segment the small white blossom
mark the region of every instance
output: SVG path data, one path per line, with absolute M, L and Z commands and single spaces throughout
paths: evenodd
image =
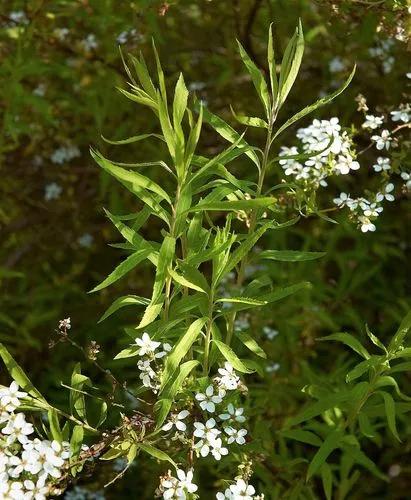
M 53 183 L 47 184 L 45 187 L 45 191 L 44 198 L 46 201 L 50 201 L 59 198 L 63 190 L 61 186 L 54 182 Z
M 95 35 L 94 34 L 90 34 L 81 42 L 83 47 L 86 52 L 90 52 L 98 47 L 98 43 Z
M 186 424 L 181 420 L 184 420 L 189 414 L 188 410 L 184 410 L 176 414 L 171 414 L 170 419 L 162 428 L 164 431 L 168 431 L 172 429 L 174 425 L 178 431 L 184 432 L 187 428 Z
M 374 129 L 378 128 L 382 125 L 384 121 L 384 117 L 382 116 L 366 115 L 366 119 L 364 123 L 362 125 L 363 128 Z
M 339 197 L 333 199 L 334 204 L 335 204 L 340 207 L 342 207 L 346 205 L 348 201 L 350 201 L 351 200 L 350 195 L 345 193 L 346 192 L 341 192 L 339 196 Z
M 363 232 L 369 232 L 367 231 L 373 232 L 376 230 L 376 226 L 371 222 L 369 218 L 364 216 L 360 216 L 358 219 L 360 224 L 361 230 Z
M 212 446 L 211 452 L 214 458 L 218 461 L 220 460 L 222 456 L 224 456 L 228 454 L 228 449 L 223 446 L 221 438 L 217 438 L 211 442 L 211 446 Z
M 403 121 L 401 122 L 406 123 L 410 122 L 411 116 L 411 108 L 409 104 L 408 104 L 404 106 L 401 106 L 399 110 L 395 110 L 390 113 L 393 121 L 397 122 L 398 121 Z
M 268 326 L 264 326 L 263 328 L 263 332 L 265 336 L 266 336 L 268 340 L 273 340 L 279 333 L 279 331 Z
M 388 150 L 390 146 L 392 139 L 388 130 L 384 129 L 383 131 L 382 129 L 381 135 L 373 135 L 370 139 L 376 143 L 376 149 L 381 150 L 385 148 Z
M 9 412 L 13 412 L 17 408 L 19 407 L 20 403 L 20 399 L 21 399 L 27 396 L 27 393 L 19 390 L 19 386 L 14 380 L 7 389 L 6 387 L 0 389 L 0 403 L 2 408 Z
M 233 390 L 237 389 L 240 382 L 240 379 L 235 372 L 233 366 L 229 363 L 225 361 L 224 368 L 218 368 L 219 377 L 215 377 L 220 387 L 226 390 Z
M 411 174 L 407 172 L 401 172 L 401 178 L 406 182 L 405 185 L 406 189 L 410 191 L 411 191 Z
M 348 174 L 351 170 L 357 170 L 361 167 L 360 166 L 359 162 L 355 161 L 351 156 L 347 156 L 339 155 L 336 165 L 337 172 L 338 170 L 340 174 L 344 175 Z
M 241 423 L 245 422 L 246 418 L 243 414 L 244 410 L 243 408 L 235 408 L 233 404 L 231 403 L 230 403 L 227 408 L 227 413 L 219 414 L 219 418 L 224 421 L 228 420 L 235 421 Z
M 177 469 L 176 473 L 177 475 L 179 488 L 181 488 L 182 489 L 184 493 L 193 493 L 197 491 L 198 487 L 194 482 L 193 484 L 193 471 L 192 469 L 187 471 L 187 473 L 180 469 Z
M 393 195 L 391 194 L 394 189 L 394 185 L 392 183 L 388 183 L 384 188 L 383 192 L 378 192 L 376 196 L 376 201 L 380 202 L 384 200 L 385 199 L 388 201 L 394 201 L 395 199 Z
M 387 171 L 390 170 L 391 167 L 389 158 L 379 157 L 377 159 L 377 163 L 373 165 L 375 172 Z
M 334 58 L 330 60 L 328 66 L 329 66 L 329 70 L 331 73 L 335 73 L 343 71 L 345 68 L 345 66 L 341 58 L 339 57 L 334 57 Z
M 215 404 L 218 404 L 222 402 L 222 398 L 224 397 L 225 393 L 223 390 L 219 390 L 218 394 L 214 394 L 214 389 L 213 385 L 209 385 L 206 390 L 205 394 L 199 393 L 195 396 L 196 400 L 200 402 L 200 406 L 202 410 L 207 411 L 210 413 L 215 413 Z
M 144 332 L 141 338 L 137 338 L 135 339 L 136 345 L 140 347 L 138 354 L 141 356 L 147 355 L 152 355 L 157 348 L 162 344 L 160 343 L 152 340 L 147 332 Z
M 6 426 L 2 429 L 2 433 L 8 436 L 7 439 L 7 443 L 10 444 L 16 441 L 16 440 L 23 444 L 28 441 L 28 436 L 34 432 L 33 424 L 27 422 L 23 413 L 18 413 L 16 414 L 12 414 Z
M 238 430 L 232 427 L 225 427 L 224 429 L 225 433 L 229 436 L 227 442 L 229 444 L 235 442 L 240 445 L 242 445 L 246 442 L 244 437 L 248 434 L 246 429 L 240 429 Z

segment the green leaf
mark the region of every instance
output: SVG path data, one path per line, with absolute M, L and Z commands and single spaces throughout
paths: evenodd
M 249 305 L 257 307 L 258 306 L 266 305 L 269 302 L 255 299 L 256 298 L 242 297 L 223 297 L 225 298 L 220 298 L 215 301 L 217 303 L 232 303 L 237 304 L 235 303 Z
M 259 253 L 258 256 L 259 259 L 267 259 L 288 262 L 293 262 L 308 261 L 317 259 L 322 257 L 327 254 L 324 252 L 308 252 L 288 250 L 267 250 Z
M 132 346 L 123 350 L 114 357 L 115 360 L 122 359 L 124 359 L 137 356 L 139 352 L 140 348 L 139 346 Z
M 143 261 L 151 254 L 151 250 L 146 248 L 137 251 L 130 255 L 122 262 L 98 285 L 88 293 L 93 293 L 105 288 L 111 285 L 120 279 L 136 267 L 139 263 Z
M 160 249 L 157 268 L 155 278 L 151 300 L 149 305 L 146 309 L 138 327 L 142 328 L 154 321 L 159 314 L 161 310 L 164 300 L 162 293 L 166 280 L 169 275 L 169 269 L 171 268 L 175 253 L 176 239 L 170 236 L 166 236 L 164 239 Z
M 52 438 L 60 443 L 63 441 L 62 433 L 59 421 L 59 417 L 57 411 L 53 408 L 51 408 L 48 412 L 48 420 L 52 437 Z
M 158 195 L 169 203 L 171 204 L 171 200 L 168 194 L 160 186 L 150 179 L 137 172 L 126 170 L 116 165 L 104 157 L 92 148 L 90 151 L 93 158 L 104 170 L 117 179 L 126 183 L 126 187 L 134 194 L 141 198 L 142 189 L 150 191 Z
M 356 352 L 361 356 L 366 359 L 366 360 L 370 358 L 370 355 L 365 347 L 361 343 L 359 340 L 352 335 L 344 332 L 340 332 L 338 333 L 332 334 L 326 337 L 322 337 L 317 340 L 322 341 L 337 341 L 343 343 L 352 349 Z
M 174 271 L 170 271 L 171 275 L 175 281 L 183 286 L 196 290 L 200 292 L 208 294 L 209 292 L 209 286 L 205 278 L 202 273 L 193 267 L 183 262 L 179 262 L 179 266 L 183 272 L 183 275 L 180 275 Z
M 168 398 L 172 400 L 178 393 L 182 388 L 184 381 L 192 370 L 198 365 L 199 365 L 199 361 L 195 360 L 189 360 L 181 365 L 178 372 L 177 376 L 168 383 L 165 387 L 162 393 L 164 398 Z
M 411 310 L 403 319 L 397 331 L 391 341 L 388 350 L 391 352 L 395 351 L 402 345 L 407 334 L 411 327 Z
M 177 129 L 180 125 L 182 121 L 187 105 L 188 91 L 185 85 L 183 75 L 180 73 L 175 89 L 174 99 L 173 104 L 173 116 L 174 128 Z
M 173 349 L 167 357 L 166 359 L 164 371 L 162 375 L 162 381 L 160 391 L 161 393 L 169 382 L 177 369 L 180 363 L 198 337 L 208 318 L 199 318 L 191 324 L 187 330 L 175 345 Z
M 158 134 L 150 133 L 148 134 L 144 134 L 136 136 L 134 136 L 121 140 L 110 140 L 108 139 L 103 136 L 101 136 L 104 141 L 110 144 L 115 145 L 122 145 L 129 144 L 143 140 L 147 138 L 154 137 L 161 140 L 164 140 L 162 136 Z
M 232 107 L 231 106 L 231 111 L 234 117 L 240 124 L 253 127 L 260 128 L 268 129 L 268 123 L 264 120 L 260 118 L 256 117 L 250 117 L 245 115 L 239 114 L 236 113 Z
M 12 378 L 20 387 L 22 391 L 26 392 L 31 395 L 35 399 L 49 407 L 49 406 L 45 399 L 42 395 L 33 385 L 21 367 L 17 363 L 2 343 L 0 343 L 0 355 L 9 373 Z
M 304 51 L 304 39 L 301 20 L 295 34 L 289 43 L 285 51 L 280 71 L 279 90 L 278 106 L 281 107 L 285 101 L 295 81 L 299 71 Z
M 204 120 L 211 125 L 214 129 L 218 133 L 227 140 L 232 143 L 236 143 L 238 141 L 239 146 L 248 149 L 245 153 L 253 162 L 258 168 L 260 164 L 259 159 L 257 155 L 245 140 L 241 138 L 240 134 L 239 134 L 223 120 L 209 111 L 208 109 L 204 109 L 203 112 Z
M 91 386 L 91 382 L 89 378 L 81 373 L 81 367 L 80 363 L 76 363 L 73 370 L 71 378 L 71 385 L 72 389 L 70 391 L 70 405 L 71 411 L 76 413 L 83 421 L 87 422 L 86 413 L 86 407 L 84 394 L 81 392 L 84 385 Z
M 264 208 L 272 205 L 276 203 L 275 198 L 265 197 L 267 198 L 261 197 L 248 200 L 230 200 L 226 201 L 206 202 L 201 202 L 196 205 L 188 210 L 188 212 L 209 211 L 230 211 L 247 210 L 251 210 L 255 208 Z
M 276 102 L 278 93 L 278 81 L 276 71 L 276 66 L 275 59 L 273 38 L 272 29 L 272 22 L 270 25 L 268 36 L 268 44 L 267 57 L 269 69 L 272 97 L 273 102 Z
M 290 419 L 288 423 L 292 426 L 298 425 L 317 416 L 322 414 L 329 409 L 339 407 L 341 404 L 350 399 L 351 395 L 348 391 L 331 395 L 320 399 L 320 400 L 310 404 L 298 414 Z
M 271 292 L 256 297 L 256 299 L 270 303 L 280 300 L 293 294 L 301 290 L 311 288 L 311 284 L 308 282 L 301 282 L 286 287 L 278 288 Z
M 360 429 L 363 435 L 369 438 L 374 438 L 376 434 L 376 433 L 368 417 L 364 412 L 360 412 L 358 416 L 358 420 Z
M 332 500 L 332 483 L 333 481 L 332 474 L 330 466 L 326 463 L 324 463 L 321 467 L 321 471 L 320 469 L 321 475 L 322 483 L 325 495 L 327 500 Z
M 233 368 L 242 373 L 251 373 L 255 370 L 248 369 L 245 364 L 241 361 L 232 349 L 226 344 L 219 340 L 213 339 L 213 343 L 216 345 L 220 352 L 223 356 L 233 367 Z
M 114 313 L 120 309 L 127 306 L 134 305 L 147 305 L 150 303 L 150 299 L 134 295 L 126 295 L 115 300 L 98 321 L 98 323 L 102 322 Z
M 313 104 L 306 107 L 285 122 L 276 132 L 273 137 L 272 142 L 283 132 L 289 127 L 301 119 L 314 111 L 330 102 L 338 96 L 348 87 L 351 82 L 353 78 L 355 73 L 356 67 L 354 66 L 353 70 L 343 85 L 333 93 L 318 100 Z
M 81 447 L 83 442 L 84 436 L 84 431 L 82 425 L 75 425 L 73 429 L 72 435 L 70 441 L 70 449 L 71 453 L 70 458 L 70 463 L 75 465 L 71 465 L 71 471 L 73 475 L 77 475 L 75 474 L 83 468 L 83 464 L 76 464 L 77 462 L 81 451 Z
M 161 399 L 157 400 L 154 406 L 154 411 L 156 415 L 156 430 L 160 428 L 164 422 L 168 415 L 172 405 L 173 401 L 172 399 L 167 399 L 163 397 Z
M 322 443 L 321 439 L 315 434 L 313 432 L 299 429 L 289 430 L 281 431 L 281 435 L 289 439 L 295 440 L 304 443 L 309 444 L 313 446 L 320 447 Z
M 355 380 L 360 377 L 365 373 L 369 371 L 369 369 L 379 363 L 379 362 L 378 358 L 372 357 L 370 358 L 365 360 L 356 365 L 351 371 L 347 373 L 346 378 L 347 383 L 349 383 Z
M 387 355 L 388 353 L 388 352 L 384 345 L 382 343 L 369 329 L 368 325 L 366 323 L 365 327 L 367 335 L 370 339 L 374 345 L 375 345 L 385 352 Z
M 235 337 L 239 339 L 249 350 L 258 356 L 266 359 L 267 357 L 265 352 L 253 338 L 245 332 L 236 332 Z
M 167 461 L 175 467 L 177 468 L 176 464 L 168 454 L 154 447 L 150 444 L 144 443 L 139 443 L 138 446 L 140 449 L 157 459 L 161 461 Z
M 252 79 L 255 88 L 260 99 L 263 104 L 267 117 L 269 117 L 271 108 L 270 97 L 266 82 L 264 77 L 262 73 L 250 58 L 244 49 L 239 41 L 237 41 L 239 48 L 240 55 Z
M 329 456 L 334 450 L 340 448 L 341 440 L 344 434 L 342 430 L 334 430 L 328 435 L 317 452 L 314 456 L 308 468 L 307 475 L 307 480 L 311 478 L 322 466 L 326 461 Z

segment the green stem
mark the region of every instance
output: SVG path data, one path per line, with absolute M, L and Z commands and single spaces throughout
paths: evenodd
M 214 298 L 213 292 L 210 292 L 209 301 L 208 317 L 206 332 L 204 348 L 203 374 L 206 376 L 208 375 L 209 367 L 209 359 L 211 339 L 212 328 L 213 320 Z
M 264 149 L 261 167 L 259 174 L 256 193 L 256 197 L 259 197 L 262 193 L 264 181 L 268 164 L 272 138 L 273 127 L 276 119 L 277 113 L 274 107 L 271 111 L 271 115 L 267 132 L 265 147 Z M 247 255 L 246 254 L 240 262 L 240 266 L 237 277 L 237 287 L 240 288 L 244 282 L 245 276 L 245 272 L 248 261 Z M 236 313 L 234 312 L 228 317 L 226 344 L 230 345 L 233 336 Z M 256 227 L 259 210 L 257 209 L 252 211 L 248 230 L 248 234 L 253 233 Z

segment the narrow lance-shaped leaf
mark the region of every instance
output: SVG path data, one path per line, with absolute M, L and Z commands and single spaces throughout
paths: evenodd
M 343 436 L 343 431 L 339 430 L 334 430 L 328 435 L 317 452 L 314 456 L 309 466 L 307 473 L 307 479 L 311 478 L 321 467 L 326 461 L 330 454 L 341 445 L 341 439 Z
M 343 343 L 352 349 L 356 352 L 361 356 L 366 359 L 366 360 L 370 358 L 370 355 L 365 347 L 361 343 L 359 340 L 352 335 L 344 332 L 340 332 L 338 333 L 332 334 L 326 337 L 319 338 L 318 340 L 323 341 L 337 341 Z
M 315 103 L 304 108 L 289 119 L 277 130 L 273 136 L 272 142 L 283 132 L 289 127 L 301 119 L 314 111 L 330 102 L 338 96 L 348 87 L 351 82 L 353 78 L 355 73 L 356 67 L 354 67 L 351 73 L 343 85 L 333 93 L 318 100 Z
M 174 374 L 180 363 L 200 334 L 201 330 L 206 322 L 208 318 L 199 318 L 191 324 L 187 330 L 176 344 L 171 352 L 167 357 L 163 374 L 160 392 L 163 390 Z
M 98 323 L 102 322 L 114 313 L 120 309 L 127 306 L 134 305 L 146 305 L 146 306 L 150 303 L 150 299 L 134 295 L 126 295 L 115 300 L 112 304 L 105 312 L 99 320 Z
M 213 338 L 213 342 L 217 347 L 220 352 L 223 356 L 233 367 L 233 368 L 242 373 L 252 373 L 253 371 L 246 366 L 238 357 L 232 349 L 228 345 L 223 342 Z
M 276 71 L 276 67 L 274 49 L 274 45 L 272 29 L 272 23 L 270 25 L 268 36 L 268 44 L 267 57 L 269 69 L 272 97 L 273 102 L 276 102 L 278 93 L 278 81 Z
M 108 275 L 106 279 L 89 292 L 89 293 L 93 293 L 105 288 L 109 286 L 117 281 L 134 269 L 138 264 L 144 260 L 150 255 L 151 251 L 150 249 L 143 249 L 137 251 L 130 255 L 122 262 Z
M 263 104 L 266 113 L 267 119 L 270 115 L 270 111 L 271 107 L 270 97 L 266 82 L 264 77 L 262 73 L 255 64 L 250 58 L 245 50 L 239 41 L 237 40 L 238 45 L 239 49 L 240 55 L 251 77 L 255 88 L 260 99 Z
M 258 259 L 265 259 L 281 261 L 286 262 L 295 262 L 308 261 L 318 259 L 326 255 L 326 252 L 312 252 L 304 251 L 282 250 L 268 250 L 258 253 Z

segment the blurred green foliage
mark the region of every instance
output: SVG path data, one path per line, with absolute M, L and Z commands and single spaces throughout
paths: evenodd
M 300 16 L 305 26 L 307 49 L 300 76 L 287 104 L 289 116 L 323 93 L 330 92 L 340 85 L 355 62 L 358 66 L 355 79 L 345 94 L 320 112 L 320 117 L 338 116 L 343 125 L 361 127 L 362 116 L 357 112 L 356 96 L 363 93 L 370 108 L 385 112 L 403 101 L 407 86 L 405 73 L 410 70 L 410 3 L 406 1 L 290 0 L 197 1 L 177 0 L 173 2 L 97 0 L 3 0 L 0 17 L 0 170 L 0 231 L 2 246 L 0 257 L 0 336 L 45 395 L 57 402 L 67 399 L 59 384 L 68 378 L 78 354 L 73 348 L 57 344 L 51 349 L 48 344 L 59 319 L 71 316 L 75 341 L 85 347 L 93 339 L 101 346 L 100 363 L 111 368 L 122 381 L 137 377 L 130 365 L 110 361 L 121 345 L 121 328 L 135 319 L 126 309 L 100 325 L 96 322 L 114 298 L 129 292 L 144 296 L 149 280 L 144 269 L 97 295 L 86 295 L 118 262 L 118 252 L 105 246 L 117 238 L 102 212 L 101 205 L 116 213 L 133 212 L 132 199 L 93 164 L 87 148 L 93 144 L 115 161 L 153 161 L 159 157 L 158 143 L 147 141 L 118 149 L 103 142 L 98 134 L 113 140 L 156 131 L 152 116 L 131 105 L 113 89 L 123 85 L 124 75 L 118 44 L 125 53 L 149 52 L 153 36 L 160 52 L 168 81 L 173 82 L 182 70 L 191 90 L 227 121 L 233 120 L 227 103 L 236 103 L 236 112 L 250 113 L 258 104 L 242 69 L 234 38 L 238 38 L 258 65 L 265 71 L 266 28 L 273 21 L 278 52 L 282 49 Z M 301 386 L 324 380 L 338 385 L 348 362 L 347 352 L 341 346 L 317 342 L 317 338 L 338 331 L 360 332 L 366 344 L 365 324 L 374 325 L 383 341 L 390 337 L 410 305 L 410 232 L 411 224 L 409 195 L 404 194 L 381 215 L 376 234 L 362 234 L 338 214 L 338 226 L 314 217 L 265 241 L 265 248 L 314 250 L 327 252 L 321 261 L 286 264 L 273 262 L 260 272 L 270 274 L 279 284 L 307 280 L 314 285 L 310 291 L 269 308 L 250 320 L 256 330 L 268 325 L 280 332 L 274 341 L 266 340 L 264 348 L 279 369 L 255 381 L 253 408 L 270 408 L 259 416 L 253 435 L 274 443 L 280 458 L 284 444 L 276 442 L 275 430 L 307 400 Z M 370 445 L 369 454 L 387 475 L 397 463 L 402 473 L 386 482 L 365 473 L 348 498 L 406 499 L 410 486 L 409 437 L 399 446 L 388 434 L 382 442 Z M 256 472 L 264 484 L 282 484 L 289 498 L 324 498 L 320 484 L 313 483 L 307 490 L 299 464 L 290 468 L 278 460 L 272 470 Z M 107 498 L 125 498 L 133 493 L 150 499 L 152 474 L 137 465 L 123 480 L 108 489 Z M 99 489 L 112 472 L 108 465 L 85 480 L 91 489 Z M 203 150 L 213 155 L 223 146 L 211 131 L 202 141 Z M 76 148 L 73 159 L 57 164 L 59 148 Z M 369 183 L 370 173 L 364 168 L 351 183 L 350 188 Z M 402 392 L 411 392 L 410 373 L 403 374 Z M 411 429 L 409 420 L 401 418 L 402 436 L 409 436 Z M 294 130 L 284 135 L 284 144 L 292 144 Z M 278 183 L 280 173 L 272 171 L 272 184 Z M 410 166 L 410 158 L 402 152 L 401 161 Z M 369 49 L 385 46 L 381 56 Z M 330 193 L 324 193 L 324 205 L 329 204 Z M 238 164 L 244 176 L 249 166 Z M 336 57 L 342 66 L 335 72 Z

